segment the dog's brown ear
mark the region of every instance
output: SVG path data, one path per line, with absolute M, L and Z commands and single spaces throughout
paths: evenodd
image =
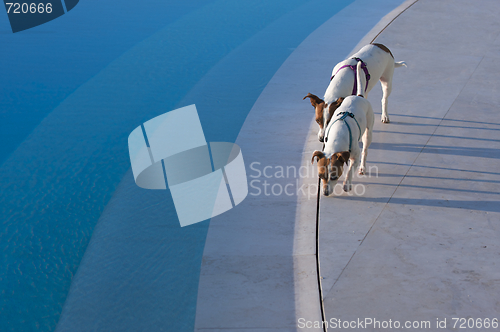
M 311 105 L 314 107 L 322 103 L 324 103 L 324 101 L 317 96 L 313 94 L 309 93 L 302 99 L 305 100 L 306 98 L 310 98 Z
M 338 160 L 339 160 L 343 163 L 348 163 L 348 161 L 350 157 L 350 152 L 348 151 L 342 151 L 344 152 L 339 152 L 335 154 Z
M 330 118 L 332 117 L 336 109 L 341 106 L 342 102 L 343 102 L 344 98 L 338 98 L 335 102 L 331 103 L 329 107 L 329 114 Z
M 318 150 L 314 151 L 314 152 L 312 156 L 311 162 L 313 165 L 314 161 L 315 156 L 316 157 L 318 162 L 319 160 L 320 159 L 325 157 L 325 156 L 323 152 Z

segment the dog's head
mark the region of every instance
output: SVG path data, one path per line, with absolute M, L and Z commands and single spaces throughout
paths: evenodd
M 347 164 L 350 156 L 350 152 L 346 151 L 334 153 L 330 158 L 327 158 L 323 152 L 316 150 L 313 154 L 312 158 L 311 163 L 314 163 L 315 157 L 317 162 L 318 168 L 318 175 L 322 182 L 322 191 L 325 196 L 327 196 L 332 192 L 335 185 L 340 177 L 342 176 L 344 164 Z
M 302 99 L 310 98 L 311 105 L 315 108 L 315 120 L 319 127 L 318 136 L 319 141 L 322 142 L 324 141 L 324 136 L 326 127 L 328 124 L 336 109 L 342 104 L 343 98 L 339 98 L 334 102 L 329 105 L 325 103 L 326 102 L 315 95 L 308 93 L 309 94 Z

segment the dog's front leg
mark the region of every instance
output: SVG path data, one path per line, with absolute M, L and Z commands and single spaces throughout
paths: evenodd
M 359 149 L 353 154 L 351 154 L 351 158 L 349 164 L 349 168 L 346 177 L 344 181 L 343 186 L 344 191 L 348 192 L 352 190 L 352 181 L 353 171 L 357 169 L 359 167 L 360 161 L 359 155 L 360 153 Z

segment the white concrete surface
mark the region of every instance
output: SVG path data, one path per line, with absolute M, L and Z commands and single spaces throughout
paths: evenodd
M 368 166 L 378 167 L 378 175 L 354 181 L 365 186 L 367 192 L 361 196 L 322 197 L 320 251 L 326 319 L 335 318 L 348 321 L 373 317 L 381 321 L 430 321 L 436 331 L 436 320 L 448 319 L 445 330 L 454 331 L 452 318 L 498 318 L 500 311 L 500 257 L 499 252 L 500 220 L 500 119 L 499 76 L 500 22 L 496 14 L 500 11 L 500 2 L 493 0 L 476 1 L 464 0 L 419 0 L 383 31 L 376 41 L 388 46 L 398 60 L 405 60 L 409 67 L 395 70 L 393 94 L 389 98 L 390 125 L 376 123 L 373 143 L 368 152 Z M 376 88 L 368 96 L 376 113 L 380 114 L 381 90 Z M 371 326 L 365 331 L 399 329 L 375 329 Z M 488 331 L 474 327 L 474 331 Z
M 207 238 L 201 270 L 195 331 L 297 331 L 297 319 L 302 318 L 312 321 L 321 320 L 321 313 L 317 280 L 315 254 L 316 174 L 304 179 L 292 176 L 286 178 L 266 177 L 253 178 L 258 173 L 249 167 L 254 162 L 261 163 L 252 167 L 262 171 L 267 166 L 274 167 L 266 174 L 275 174 L 277 166 L 308 167 L 309 173 L 316 169 L 310 166 L 311 147 L 317 140 L 313 141 L 309 138 L 316 129 L 309 128 L 314 112 L 309 102 L 301 99 L 309 92 L 322 95 L 326 88 L 333 66 L 347 55 L 365 34 L 388 13 L 404 2 L 400 0 L 380 1 L 359 0 L 354 2 L 315 31 L 293 52 L 266 87 L 252 109 L 236 142 L 241 147 L 247 168 L 248 181 L 261 180 L 261 184 L 253 184 L 261 189 L 264 179 L 271 185 L 277 184 L 282 188 L 290 184 L 288 189 L 293 195 L 251 195 L 258 191 L 250 186 L 250 194 L 242 204 L 225 214 L 212 219 Z M 297 187 L 303 186 L 303 194 L 296 195 Z M 312 185 L 311 197 L 307 193 Z M 316 329 L 303 329 L 311 332 Z

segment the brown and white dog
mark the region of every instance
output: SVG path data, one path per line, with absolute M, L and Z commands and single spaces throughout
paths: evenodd
M 392 81 L 394 69 L 402 66 L 406 66 L 406 62 L 395 62 L 391 51 L 385 46 L 381 44 L 371 44 L 365 46 L 351 57 L 337 64 L 333 69 L 330 83 L 324 95 L 324 100 L 310 93 L 304 98 L 310 98 L 311 104 L 315 108 L 316 116 L 316 121 L 319 126 L 318 138 L 322 143 L 324 136 L 324 131 L 334 111 L 341 103 L 343 98 L 361 93 L 367 98 L 367 94 L 376 84 L 380 80 L 383 92 L 381 121 L 384 123 L 390 123 L 387 110 L 388 98 L 392 89 Z M 366 90 L 356 93 L 356 75 L 354 71 L 359 61 L 363 62 L 362 68 L 364 75 L 360 75 Z
M 332 192 L 335 185 L 343 172 L 344 164 L 348 164 L 349 168 L 343 184 L 344 191 L 350 191 L 352 187 L 352 179 L 353 171 L 359 167 L 359 173 L 364 175 L 366 167 L 367 150 L 372 140 L 372 134 L 374 122 L 374 115 L 372 107 L 368 100 L 361 95 L 363 85 L 360 79 L 361 61 L 357 65 L 357 78 L 358 96 L 346 96 L 332 115 L 330 122 L 325 130 L 325 140 L 324 151 L 314 151 L 311 162 L 314 163 L 315 157 L 318 164 L 318 174 L 322 181 L 323 187 L 322 193 L 327 196 Z M 359 140 L 362 138 L 363 144 L 363 150 L 360 154 Z

